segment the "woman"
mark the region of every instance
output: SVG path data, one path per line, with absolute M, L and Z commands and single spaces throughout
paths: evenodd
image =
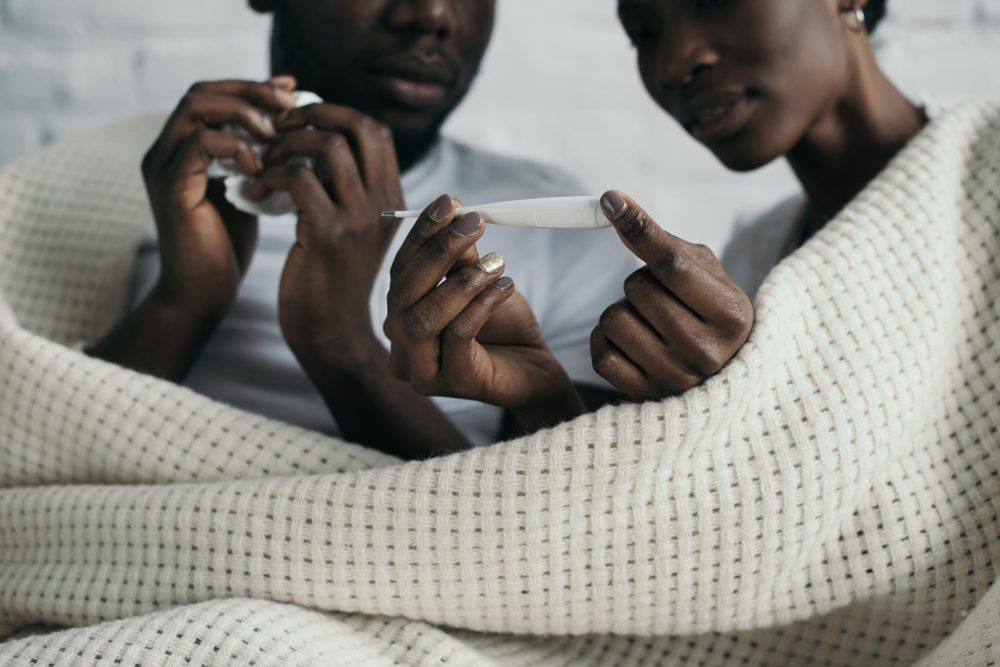
M 596 370 L 632 400 L 651 400 L 682 392 L 720 370 L 746 342 L 754 317 L 749 297 L 763 275 L 848 203 L 927 122 L 926 114 L 895 88 L 878 66 L 867 36 L 885 13 L 885 0 L 768 0 L 620 0 L 619 17 L 637 52 L 640 75 L 654 100 L 731 169 L 747 172 L 786 156 L 803 188 L 807 204 L 780 208 L 793 217 L 778 221 L 780 244 L 748 243 L 726 254 L 739 257 L 739 275 L 731 276 L 707 248 L 683 242 L 661 229 L 633 200 L 615 190 L 604 194 L 601 203 L 625 244 L 647 265 L 624 281 L 625 299 L 606 309 L 592 335 L 591 350 Z M 386 330 L 393 342 L 393 372 L 423 392 L 457 395 L 494 403 L 510 409 L 527 430 L 571 417 L 584 410 L 546 348 L 528 308 L 503 273 L 501 259 L 478 260 L 474 243 L 482 232 L 462 240 L 450 230 L 453 214 L 438 224 L 422 217 L 396 257 Z

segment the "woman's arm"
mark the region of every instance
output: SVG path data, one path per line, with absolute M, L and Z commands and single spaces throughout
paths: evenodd
M 392 342 L 391 369 L 396 377 L 409 382 L 419 393 L 460 397 L 500 406 L 511 412 L 525 432 L 532 432 L 582 414 L 586 410 L 573 384 L 546 344 L 531 309 L 510 278 L 503 276 L 504 259 L 494 252 L 480 258 L 475 245 L 484 232 L 483 218 L 475 213 L 457 218 L 453 200 L 443 196 L 434 204 L 443 207 L 433 215 L 425 211 L 413 227 L 393 261 L 385 332 Z

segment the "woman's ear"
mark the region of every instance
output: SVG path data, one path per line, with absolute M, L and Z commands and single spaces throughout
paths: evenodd
M 267 13 L 272 12 L 277 0 L 249 0 L 249 3 L 252 9 L 261 13 Z

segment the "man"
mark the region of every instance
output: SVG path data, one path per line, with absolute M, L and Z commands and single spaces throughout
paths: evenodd
M 265 83 L 227 81 L 196 84 L 174 112 L 142 164 L 159 236 L 140 250 L 135 288 L 139 298 L 133 311 L 89 352 L 95 356 L 190 386 L 198 392 L 258 413 L 330 433 L 405 457 L 423 457 L 496 440 L 502 415 L 496 407 L 455 399 L 427 399 L 390 375 L 384 334 L 389 265 L 405 234 L 379 216 L 384 209 L 421 208 L 445 191 L 470 203 L 534 197 L 581 194 L 579 184 L 552 168 L 486 153 L 438 136 L 441 125 L 470 88 L 493 29 L 493 0 L 251 0 L 254 10 L 273 12 L 272 69 L 278 76 Z M 601 310 L 620 296 L 622 280 L 636 265 L 612 233 L 489 228 L 481 242 L 502 255 L 534 310 L 546 340 L 574 382 L 600 383 L 592 369 L 587 338 Z M 289 191 L 298 215 L 255 218 L 233 209 L 206 171 L 213 161 L 228 158 L 257 181 L 257 195 L 272 189 Z M 292 89 L 317 92 L 327 102 L 293 110 Z M 256 156 L 246 136 L 227 130 L 235 125 L 271 147 L 262 159 Z

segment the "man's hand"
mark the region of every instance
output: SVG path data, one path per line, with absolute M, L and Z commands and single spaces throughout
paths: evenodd
M 380 212 L 404 206 L 391 130 L 355 110 L 331 104 L 317 104 L 293 110 L 276 123 L 281 135 L 265 157 L 266 168 L 258 178 L 263 187 L 289 191 L 298 211 L 295 242 L 286 262 L 279 289 L 279 321 L 287 343 L 299 357 L 321 354 L 326 361 L 350 363 L 357 355 L 368 355 L 378 343 L 370 322 L 369 298 L 388 247 L 400 221 L 383 219 Z M 297 157 L 311 158 L 312 169 L 298 161 L 288 161 Z
M 487 402 L 511 410 L 526 430 L 534 430 L 580 414 L 584 410 L 566 373 L 548 349 L 530 307 L 508 277 L 502 277 L 504 260 L 494 253 L 480 259 L 475 244 L 484 232 L 484 222 L 475 212 L 457 219 L 453 200 L 444 194 L 422 213 L 399 250 L 391 269 L 392 281 L 388 297 L 388 317 L 383 328 L 391 341 L 391 372 L 425 395 L 447 395 Z
M 276 137 L 273 117 L 294 107 L 294 78 L 282 77 L 266 83 L 238 81 L 204 82 L 193 85 L 171 116 L 159 137 L 143 159 L 142 170 L 157 226 L 161 259 L 161 275 L 156 287 L 158 297 L 205 319 L 219 319 L 226 313 L 234 300 L 241 280 L 249 264 L 255 247 L 257 232 L 256 219 L 233 208 L 224 198 L 222 183 L 209 181 L 207 169 L 215 159 L 232 159 L 239 170 L 247 175 L 256 175 L 264 168 L 247 138 L 222 129 L 228 126 L 239 126 L 252 136 L 267 142 Z
M 318 390 L 347 439 L 406 458 L 424 458 L 466 449 L 470 444 L 432 402 L 389 374 L 389 356 L 372 329 L 369 301 L 376 277 L 400 221 L 383 219 L 380 212 L 404 206 L 391 131 L 351 108 L 319 103 L 294 110 L 277 123 L 281 136 L 267 155 L 255 197 L 266 196 L 268 190 L 287 190 L 297 208 L 296 241 L 287 258 L 279 289 L 279 322 L 287 343 Z M 293 158 L 310 158 L 313 168 Z
M 753 309 L 748 297 L 733 282 L 708 247 L 688 243 L 666 232 L 630 198 L 616 191 L 609 191 L 602 196 L 601 204 L 626 246 L 647 265 L 627 278 L 624 284 L 625 298 L 605 310 L 591 336 L 591 351 L 595 370 L 634 401 L 653 400 L 681 393 L 699 384 L 725 366 L 747 340 L 753 323 Z
M 208 167 L 215 159 L 232 159 L 239 170 L 252 176 L 264 168 L 247 138 L 223 129 L 238 125 L 251 136 L 267 142 L 277 136 L 272 118 L 294 107 L 294 78 L 280 77 L 266 83 L 227 81 L 195 84 L 177 107 L 142 163 L 142 171 L 157 227 L 161 262 L 160 276 L 152 292 L 102 339 L 86 350 L 89 355 L 170 381 L 182 381 L 187 374 L 210 336 L 234 302 L 240 283 L 253 255 L 257 232 L 256 218 L 235 210 L 223 197 L 223 183 L 208 180 Z

